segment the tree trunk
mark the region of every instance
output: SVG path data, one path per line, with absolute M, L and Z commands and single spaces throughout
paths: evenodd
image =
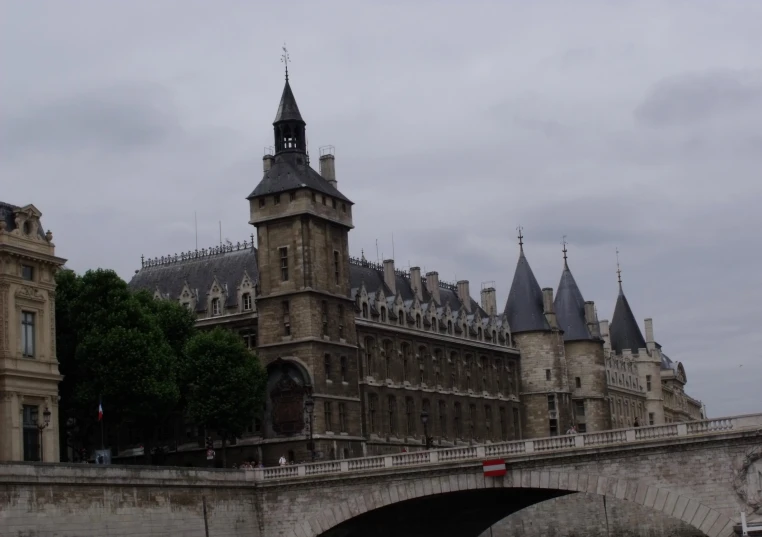
M 225 434 L 223 434 L 222 437 L 222 460 L 223 468 L 227 468 L 226 459 L 226 448 L 227 438 Z

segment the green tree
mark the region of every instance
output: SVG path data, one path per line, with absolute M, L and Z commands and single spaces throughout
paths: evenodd
M 219 328 L 210 331 L 199 332 L 189 340 L 185 348 L 186 360 L 182 369 L 183 382 L 188 385 L 188 416 L 198 424 L 216 432 L 222 438 L 223 454 L 223 466 L 227 466 L 226 455 L 227 439 L 239 437 L 260 413 L 263 405 L 266 380 L 266 374 L 258 359 L 247 349 L 240 337 L 230 331 Z
M 150 450 L 158 427 L 176 407 L 180 397 L 180 386 L 177 379 L 177 367 L 183 360 L 182 351 L 193 330 L 193 315 L 178 304 L 168 301 L 155 301 L 148 295 L 131 292 L 124 281 L 113 271 L 98 269 L 80 277 L 68 270 L 58 274 L 57 328 L 58 354 L 62 372 L 66 377 L 62 386 L 62 403 L 68 418 L 75 418 L 80 442 L 90 436 L 96 423 L 98 401 L 102 395 L 105 414 L 110 423 L 135 422 L 143 429 L 146 460 L 150 462 Z

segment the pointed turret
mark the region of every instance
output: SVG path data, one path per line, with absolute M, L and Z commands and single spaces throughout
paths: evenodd
M 631 309 L 622 287 L 621 270 L 619 264 L 619 253 L 617 249 L 617 271 L 619 291 L 610 327 L 610 343 L 611 347 L 617 354 L 621 354 L 624 349 L 629 349 L 634 353 L 638 353 L 638 349 L 646 348 L 646 343 L 638 324 Z
M 554 302 L 554 308 L 560 329 L 564 331 L 564 341 L 592 340 L 585 315 L 585 302 L 580 290 L 568 266 L 566 245 L 564 243 L 564 267 Z
M 279 106 L 276 115 L 274 122 L 274 124 L 285 121 L 295 121 L 304 123 L 288 80 L 286 80 Z
M 543 300 L 543 293 L 524 254 L 523 247 L 523 236 L 519 233 L 520 254 L 505 309 L 505 315 L 513 334 L 534 331 L 549 331 L 550 327 L 544 313 Z

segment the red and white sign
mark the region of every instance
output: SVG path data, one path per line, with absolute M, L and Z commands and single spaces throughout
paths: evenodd
M 502 476 L 506 474 L 506 468 L 505 461 L 502 459 L 483 461 L 483 471 L 485 477 L 497 477 Z

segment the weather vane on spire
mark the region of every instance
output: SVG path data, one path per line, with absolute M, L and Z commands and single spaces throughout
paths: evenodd
M 523 228 L 520 224 L 518 227 L 517 225 L 518 236 L 520 248 L 523 250 Z
M 563 249 L 562 247 L 563 256 L 565 264 L 566 264 L 567 260 L 567 244 L 566 235 L 563 235 L 562 239 L 562 243 Z
M 281 59 L 285 66 L 285 76 L 287 82 L 288 80 L 288 64 L 290 60 L 290 57 L 284 41 L 284 44 L 282 48 L 283 52 Z
M 622 281 L 621 278 L 621 271 L 619 257 L 619 253 L 618 248 L 616 248 L 617 268 L 618 282 L 621 288 Z

